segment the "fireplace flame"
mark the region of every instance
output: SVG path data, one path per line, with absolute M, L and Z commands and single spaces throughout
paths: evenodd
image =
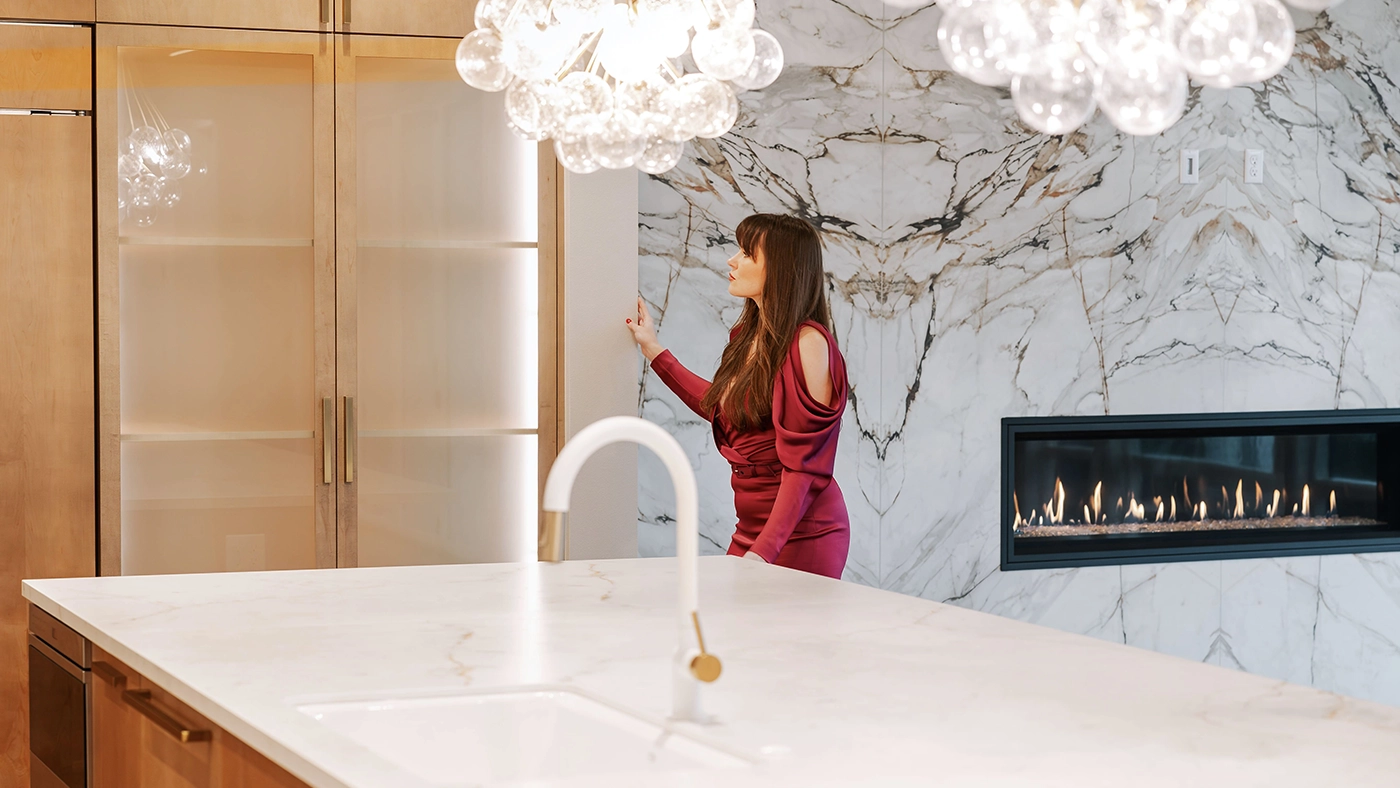
M 1310 515 L 1310 495 L 1309 486 L 1305 484 L 1302 491 L 1302 515 L 1306 517 Z
M 1207 510 L 1207 505 L 1203 500 L 1199 505 L 1199 510 L 1198 519 L 1202 521 L 1206 520 Z
M 1092 519 L 1086 517 L 1086 522 L 1098 522 L 1102 513 L 1102 488 L 1103 484 L 1101 480 L 1095 486 L 1092 498 L 1092 511 L 1094 515 Z
M 1177 503 L 1174 494 L 1170 499 L 1170 519 L 1174 521 L 1177 519 Z
M 1232 515 L 1234 519 L 1244 519 L 1243 483 L 1242 478 L 1237 484 L 1235 496 L 1236 498 L 1234 510 Z
M 1262 507 L 1263 503 L 1262 498 L 1263 494 L 1261 485 L 1256 480 L 1255 487 L 1256 488 L 1255 497 L 1254 512 L 1258 513 Z
M 1205 521 L 1209 520 L 1242 521 L 1252 518 L 1312 517 L 1314 508 L 1310 483 L 1302 486 L 1299 502 L 1289 502 L 1283 490 L 1275 488 L 1267 499 L 1261 483 L 1255 480 L 1252 506 L 1246 503 L 1245 479 L 1238 479 L 1232 494 L 1228 486 L 1222 486 L 1219 504 L 1205 500 L 1191 501 L 1189 479 L 1183 479 L 1182 490 L 1185 505 L 1179 507 L 1177 495 L 1145 497 L 1139 501 L 1135 490 L 1117 498 L 1113 517 L 1104 509 L 1104 481 L 1098 480 L 1088 498 L 1078 498 L 1072 504 L 1063 479 L 1057 477 L 1049 500 L 1037 506 L 1033 505 L 1029 516 L 1022 516 L 1018 492 L 1013 490 L 1014 530 L 1030 527 L 1119 523 L 1160 523 L 1187 520 Z M 1327 496 L 1327 517 L 1338 517 L 1338 494 L 1333 488 Z M 1070 509 L 1070 516 L 1066 518 L 1066 508 Z
M 1336 515 L 1337 511 L 1337 499 L 1335 489 L 1330 492 L 1329 508 L 1328 512 L 1329 516 Z

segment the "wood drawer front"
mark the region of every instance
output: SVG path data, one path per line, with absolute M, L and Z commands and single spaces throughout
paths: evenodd
M 305 788 L 305 784 L 133 670 L 96 648 L 94 658 L 93 751 L 95 788 Z M 184 741 L 171 728 L 172 721 L 189 733 L 186 738 L 201 739 L 207 732 L 207 739 Z
M 113 22 L 141 24 L 325 32 L 332 31 L 331 16 L 335 4 L 333 0 L 96 0 L 96 14 L 98 22 Z
M 92 29 L 88 27 L 17 24 L 0 24 L 0 108 L 66 110 L 92 110 Z
M 17 19 L 66 22 L 92 22 L 95 18 L 95 0 L 0 0 L 0 19 Z

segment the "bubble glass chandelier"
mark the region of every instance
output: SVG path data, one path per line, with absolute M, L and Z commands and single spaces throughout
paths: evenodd
M 939 0 L 943 14 L 937 33 L 940 50 L 952 70 L 982 85 L 1010 87 L 1014 105 L 1021 120 L 1035 130 L 1054 136 L 1074 131 L 1100 109 L 1119 130 L 1132 135 L 1158 134 L 1173 125 L 1185 112 L 1190 78 L 1207 87 L 1226 88 L 1266 80 L 1283 70 L 1294 49 L 1295 29 L 1289 12 L 1279 0 Z M 1319 12 L 1330 5 L 1329 0 L 1289 0 L 1291 6 Z M 885 0 L 898 8 L 928 5 L 926 0 Z
M 734 125 L 738 110 L 736 91 L 761 89 L 774 82 L 783 68 L 783 51 L 774 36 L 754 28 L 755 0 L 480 0 L 475 11 L 476 30 L 462 40 L 455 59 L 459 75 L 472 87 L 491 92 L 504 91 L 509 128 L 526 140 L 553 139 L 559 161 L 570 171 L 578 173 L 633 167 L 657 175 L 677 165 L 688 140 L 720 137 Z

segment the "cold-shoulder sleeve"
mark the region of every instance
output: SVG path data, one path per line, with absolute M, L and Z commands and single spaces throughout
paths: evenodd
M 669 350 L 665 350 L 650 362 L 651 368 L 662 382 L 681 399 L 684 404 L 707 421 L 711 420 L 711 414 L 702 409 L 701 402 L 709 387 L 710 382 L 691 372 L 680 363 Z
M 810 323 L 821 330 L 828 344 L 829 367 L 834 400 L 830 405 L 814 400 L 807 387 L 796 337 L 775 382 L 773 416 L 777 453 L 783 468 L 780 486 L 769 518 L 751 549 L 768 562 L 774 562 L 798 524 L 804 517 L 817 497 L 832 482 L 839 429 L 849 393 L 844 361 L 831 337 L 824 329 Z

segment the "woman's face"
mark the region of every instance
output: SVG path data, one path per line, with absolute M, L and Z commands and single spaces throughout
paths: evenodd
M 750 257 L 742 249 L 727 261 L 730 269 L 728 291 L 735 297 L 752 299 L 759 301 L 762 295 L 765 278 L 765 266 L 761 249 L 754 249 L 754 257 Z

